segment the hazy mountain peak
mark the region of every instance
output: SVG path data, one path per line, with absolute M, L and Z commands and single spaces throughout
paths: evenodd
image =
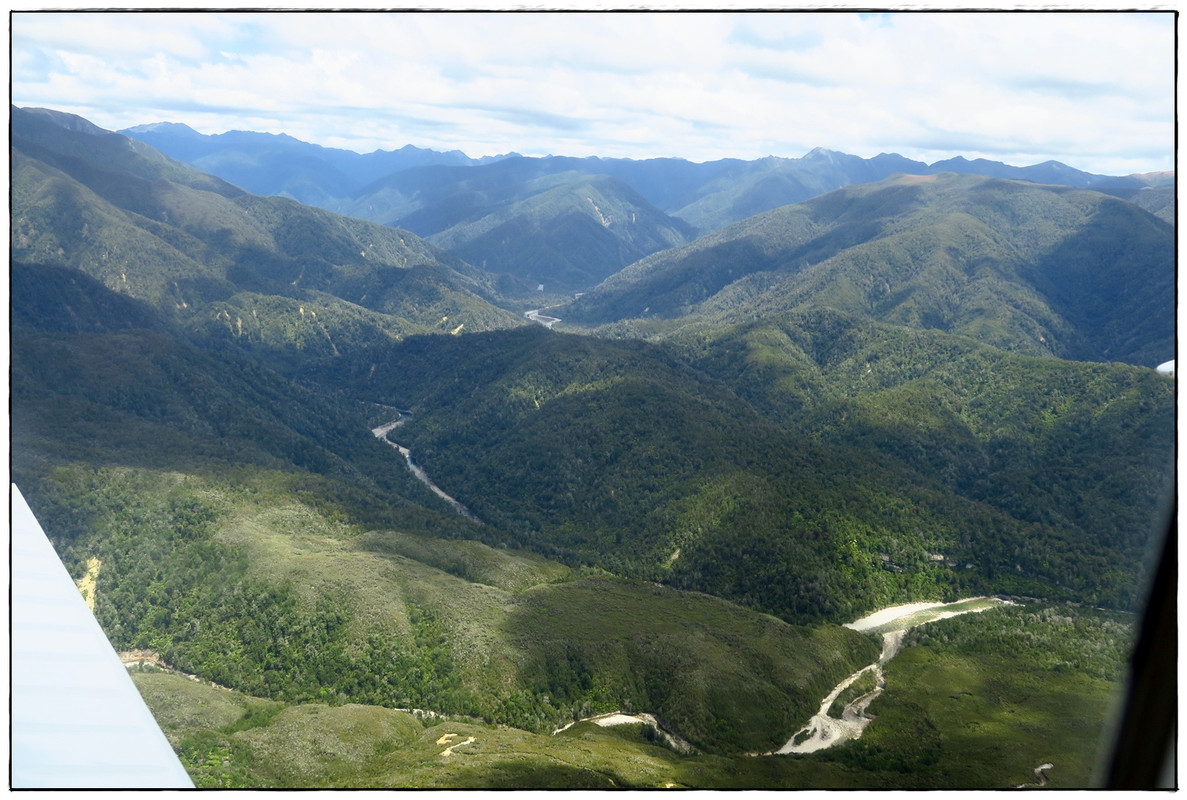
M 161 122 L 150 123 L 139 125 L 126 129 L 123 133 L 165 133 L 182 134 L 198 136 L 203 136 L 197 131 L 183 123 L 161 121 Z
M 836 161 L 837 156 L 842 154 L 819 146 L 814 148 L 804 155 L 801 160 L 823 160 L 831 163 Z

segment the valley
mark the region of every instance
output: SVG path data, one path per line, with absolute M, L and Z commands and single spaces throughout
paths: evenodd
M 461 515 L 475 522 L 479 522 L 463 505 L 436 486 L 429 478 L 423 469 L 415 465 L 410 450 L 392 442 L 387 437 L 388 433 L 400 425 L 403 420 L 401 419 L 373 429 L 372 434 L 378 439 L 388 444 L 397 450 L 405 460 L 410 471 L 436 495 L 447 502 Z
M 1151 181 L 968 162 L 930 165 L 890 156 L 867 160 L 821 150 L 796 159 L 712 163 L 513 157 L 478 162 L 413 149 L 363 161 L 248 135 L 208 141 L 182 129 L 144 128 L 132 139 L 55 111 L 12 109 L 12 474 L 116 650 L 156 655 L 130 671 L 195 784 L 205 788 L 927 788 L 1094 787 L 1173 502 L 1176 385 L 1154 367 L 1174 356 L 1174 225 L 1126 197 Z M 274 195 L 227 145 L 282 146 L 334 165 L 338 189 L 305 182 L 308 204 Z M 172 136 L 188 142 L 189 164 L 152 148 Z

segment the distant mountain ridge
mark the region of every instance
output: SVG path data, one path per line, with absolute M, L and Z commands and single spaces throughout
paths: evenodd
M 929 175 L 955 173 L 1094 189 L 1132 201 L 1169 222 L 1174 222 L 1174 175 L 1106 176 L 1085 172 L 1055 161 L 1021 167 L 961 156 L 931 164 L 886 152 L 869 159 L 819 147 L 798 158 L 727 159 L 698 163 L 677 158 L 525 157 L 514 154 L 475 160 L 457 151 L 442 153 L 410 146 L 362 155 L 301 142 L 288 136 L 236 131 L 208 136 L 176 123 L 156 123 L 121 131 L 172 156 L 257 194 L 286 196 L 339 213 L 409 230 L 471 263 L 511 277 L 504 290 L 520 296 L 542 286 L 547 292 L 571 292 L 585 289 L 636 260 L 755 215 L 848 186 L 884 180 L 896 174 Z M 564 198 L 592 196 L 587 185 L 596 178 L 604 195 L 600 204 L 573 203 Z M 617 209 L 617 225 L 595 210 L 603 204 Z
M 256 194 L 286 196 L 306 204 L 328 208 L 331 200 L 355 192 L 382 175 L 414 167 L 438 164 L 473 166 L 501 159 L 506 156 L 470 158 L 460 151 L 439 152 L 407 145 L 397 150 L 377 150 L 366 154 L 304 142 L 288 135 L 235 130 L 219 134 L 204 135 L 183 123 L 160 122 L 136 126 L 118 132 L 148 144 L 164 153 L 238 185 Z
M 1155 185 L 1150 176 L 1111 176 L 1088 173 L 1053 160 L 1022 167 L 984 159 L 969 160 L 961 156 L 930 164 L 888 152 L 867 159 L 818 146 L 798 159 L 773 156 L 751 161 L 728 159 L 699 163 L 677 158 L 641 159 L 555 156 L 522 158 L 534 174 L 570 171 L 620 178 L 658 209 L 707 232 L 752 215 L 849 185 L 885 179 L 896 173 L 929 174 L 952 172 L 1096 189 L 1127 199 L 1142 188 Z M 366 187 L 405 169 L 428 166 L 461 166 L 479 168 L 517 155 L 471 158 L 458 151 L 440 152 L 408 146 L 392 151 L 379 150 L 365 155 L 305 143 L 287 136 L 237 131 L 205 136 L 180 123 L 152 123 L 119 131 L 257 194 L 280 194 L 328 209 L 394 225 L 381 203 L 373 213 L 368 210 L 374 190 Z M 437 171 L 433 176 L 446 181 L 449 173 Z M 303 162 L 300 171 L 291 163 L 294 158 Z M 499 173 L 510 179 L 516 173 Z

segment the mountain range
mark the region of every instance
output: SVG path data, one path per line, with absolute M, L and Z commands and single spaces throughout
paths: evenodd
M 377 184 L 403 170 L 418 167 L 486 166 L 505 159 L 517 159 L 520 165 L 510 170 L 495 168 L 503 182 L 512 184 L 541 175 L 568 172 L 619 177 L 649 202 L 705 232 L 774 207 L 800 201 L 843 186 L 880 180 L 897 173 L 930 174 L 949 172 L 1096 189 L 1131 200 L 1141 189 L 1173 186 L 1173 173 L 1110 176 L 1087 173 L 1053 160 L 1022 168 L 984 159 L 969 160 L 959 156 L 930 164 L 887 152 L 868 159 L 818 147 L 799 158 L 769 157 L 751 162 L 732 159 L 698 163 L 675 158 L 629 159 L 555 157 L 525 158 L 514 153 L 473 159 L 458 151 L 440 152 L 412 147 L 362 154 L 305 143 L 285 135 L 236 131 L 206 136 L 181 123 L 151 123 L 120 130 L 126 135 L 258 194 L 289 196 L 304 203 L 341 211 L 353 205 L 357 216 L 396 225 L 398 217 L 381 218 L 389 209 L 368 209 L 367 200 Z M 436 171 L 432 183 L 439 187 L 451 183 L 450 171 Z
M 814 151 L 801 159 L 714 163 L 506 157 L 486 163 L 415 163 L 441 154 L 401 151 L 410 161 L 333 201 L 382 204 L 379 222 L 260 193 L 68 113 L 12 108 L 12 474 L 73 577 L 94 579 L 97 616 L 117 650 L 147 652 L 169 671 L 136 680 L 198 786 L 806 787 L 954 788 L 1018 785 L 1048 760 L 1061 787 L 1090 785 L 1110 693 L 1120 686 L 1173 490 L 1175 382 L 1152 367 L 1174 356 L 1174 227 L 1137 202 L 1081 186 Z M 1017 603 L 908 632 L 861 738 L 811 756 L 770 756 L 810 719 L 831 689 L 879 657 L 880 640 L 842 625 L 885 606 L 999 594 Z M 291 140 L 244 135 L 279 175 L 324 176 L 331 156 Z M 235 159 L 193 132 L 157 126 L 215 165 Z M 655 727 L 604 728 L 587 717 L 647 713 Z M 1098 180 L 1048 164 L 1043 180 Z M 1163 178 L 1125 179 L 1140 198 Z M 864 672 L 841 702 L 876 688 Z M 358 183 L 365 168 L 337 166 L 338 180 Z
M 515 154 L 481 159 L 408 147 L 362 155 L 304 143 L 283 135 L 237 132 L 206 136 L 178 123 L 156 123 L 127 129 L 121 132 L 257 194 L 286 196 L 326 209 L 410 230 L 472 263 L 516 276 L 526 289 L 576 291 L 641 258 L 755 214 L 848 186 L 882 180 L 898 173 L 929 175 L 950 172 L 1094 189 L 1135 201 L 1169 221 L 1173 215 L 1173 175 L 1159 174 L 1116 177 L 1090 174 L 1053 161 L 1026 167 L 958 157 L 929 165 L 891 153 L 866 159 L 818 147 L 800 158 L 769 157 L 755 161 L 723 160 L 698 164 L 680 159 L 526 158 Z M 573 197 L 568 205 L 554 202 L 560 193 Z

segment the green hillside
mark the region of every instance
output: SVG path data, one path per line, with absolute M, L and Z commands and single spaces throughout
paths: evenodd
M 728 325 L 788 310 L 827 307 L 885 322 L 966 335 L 1011 351 L 1079 360 L 1122 361 L 1153 366 L 1173 354 L 1173 228 L 1131 204 L 1098 193 L 970 176 L 947 175 L 928 178 L 904 176 L 865 186 L 852 187 L 754 217 L 682 247 L 651 256 L 617 274 L 558 314 L 568 322 L 599 323 L 632 320 L 640 332 L 654 319 L 665 329 L 689 324 Z
M 818 695 L 877 651 L 871 642 L 839 627 L 799 628 L 715 598 L 618 578 L 599 569 L 581 573 L 533 554 L 480 544 L 492 531 L 458 516 L 412 476 L 396 453 L 369 433 L 376 416 L 396 411 L 296 384 L 233 351 L 209 352 L 179 337 L 143 303 L 114 293 L 75 270 L 27 267 L 14 286 L 20 314 L 13 340 L 13 474 L 71 571 L 79 576 L 97 558 L 96 613 L 117 650 L 147 649 L 177 669 L 283 703 L 325 701 L 419 707 L 546 731 L 584 715 L 630 706 L 662 715 L 669 730 L 712 752 L 777 745 L 787 726 L 810 711 Z M 699 690 L 673 693 L 667 672 L 676 663 Z M 574 618 L 602 620 L 579 641 L 571 635 Z M 123 327 L 115 314 L 148 327 Z
M 642 342 L 611 342 L 529 329 L 453 339 L 418 337 L 354 363 L 341 359 L 321 381 L 359 385 L 359 398 L 414 410 L 395 436 L 442 487 L 492 527 L 479 533 L 491 543 L 511 542 L 563 560 L 707 591 L 798 621 L 845 618 L 896 600 L 935 599 L 965 590 L 1086 598 L 1103 605 L 1132 608 L 1148 536 L 1159 527 L 1171 460 L 1174 385 L 1150 369 L 1027 358 L 939 332 L 924 334 L 824 313 L 725 333 L 698 342 L 690 363 Z
M 492 273 L 501 274 L 517 295 L 534 292 L 541 283 L 547 291 L 575 291 L 587 288 L 641 257 L 692 240 L 696 231 L 684 221 L 664 214 L 622 179 L 595 172 L 591 174 L 581 160 L 512 158 L 476 167 L 424 167 L 405 170 L 379 180 L 334 207 L 347 213 L 414 231 L 451 254 Z
M 182 676 L 156 671 L 133 672 L 133 679 L 200 788 L 235 787 L 571 788 L 840 789 L 1005 789 L 1036 782 L 1034 767 L 1049 762 L 1049 789 L 1061 790 L 1094 787 L 1102 767 L 1097 758 L 1100 721 L 1106 717 L 1116 676 L 1123 668 L 1132 628 L 1124 618 L 1066 606 L 1026 604 L 931 624 L 909 635 L 909 647 L 890 664 L 888 689 L 873 705 L 877 715 L 861 739 L 809 757 L 762 757 L 714 754 L 682 755 L 663 745 L 640 724 L 606 728 L 584 721 L 556 734 L 492 726 L 464 717 L 436 717 L 360 704 L 280 703 L 194 682 Z
M 168 319 L 221 345 L 231 344 L 292 361 L 293 357 L 330 356 L 350 348 L 411 333 L 486 329 L 524 324 L 522 317 L 491 304 L 498 294 L 490 276 L 446 255 L 410 233 L 306 207 L 287 199 L 255 197 L 170 160 L 127 138 L 101 131 L 78 133 L 46 121 L 39 115 L 14 109 L 12 243 L 14 260 L 27 264 L 52 264 L 77 268 L 116 292 L 147 301 Z
M 406 554 L 426 545 L 406 532 L 348 524 L 336 508 L 319 505 L 332 488 L 295 474 L 257 468 L 221 475 L 194 469 L 184 473 L 123 467 L 98 469 L 80 464 L 56 467 L 37 480 L 36 505 L 71 570 L 81 575 L 89 558 L 99 559 L 96 613 L 117 650 L 148 649 L 181 671 L 276 701 L 350 703 L 421 708 L 544 732 L 590 714 L 631 707 L 656 713 L 668 729 L 706 751 L 727 752 L 775 746 L 833 684 L 877 655 L 873 642 L 838 626 L 798 628 L 711 597 L 606 576 L 574 582 L 569 571 L 538 558 L 460 541 L 438 540 L 430 547 L 433 566 Z M 415 526 L 417 517 L 391 512 L 400 523 Z M 573 634 L 577 619 L 585 620 L 580 637 Z
M 803 788 L 1016 787 L 1048 760 L 1056 788 L 1087 787 L 1111 692 L 1121 685 L 1156 537 L 1164 532 L 1173 478 L 1175 382 L 1146 366 L 1174 354 L 1164 306 L 1174 277 L 1168 226 L 1129 203 L 1089 192 L 965 176 L 857 187 L 752 218 L 711 237 L 643 259 L 556 315 L 603 325 L 596 337 L 553 332 L 498 304 L 504 283 L 407 232 L 241 191 L 68 115 L 13 111 L 11 342 L 12 475 L 73 576 L 95 576 L 95 613 L 114 646 L 171 668 L 136 680 L 192 776 L 202 787 Z M 879 658 L 880 640 L 842 625 L 888 605 L 993 594 L 1030 600 L 909 633 L 863 738 L 817 754 L 759 757 L 785 744 L 840 681 Z M 596 213 L 620 225 L 612 182 L 560 183 L 504 220 Z M 619 710 L 657 720 L 610 729 L 583 719 Z M 465 517 L 407 467 L 412 463 L 474 515 Z
M 494 273 L 507 273 L 523 281 L 529 290 L 543 284 L 547 290 L 579 290 L 595 285 L 624 266 L 654 252 L 682 244 L 693 238 L 693 229 L 681 221 L 662 214 L 618 179 L 566 173 L 529 182 L 513 201 L 496 206 L 474 221 L 461 222 L 429 237 L 435 245 L 467 261 Z

